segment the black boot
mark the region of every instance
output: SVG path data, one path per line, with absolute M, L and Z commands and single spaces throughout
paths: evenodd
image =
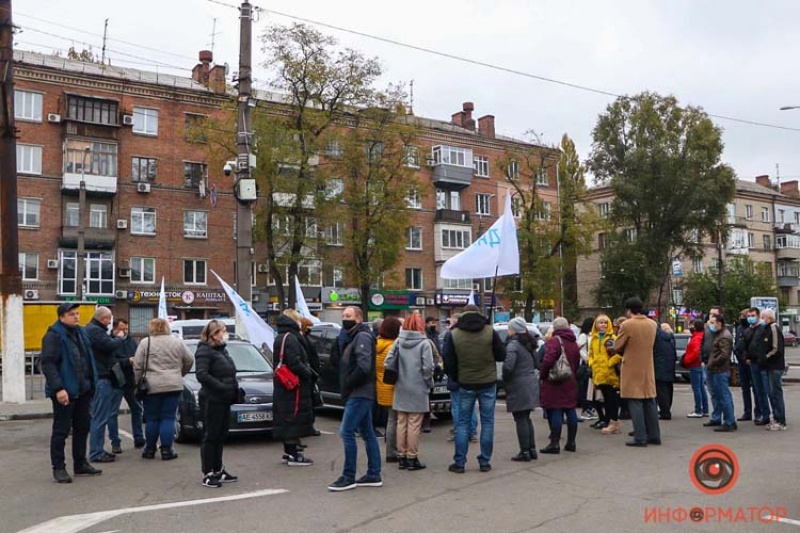
M 529 451 L 525 450 L 526 451 L 521 451 L 516 455 L 511 458 L 512 461 L 519 462 L 528 462 L 532 459 L 531 458 Z
M 574 452 L 576 451 L 576 437 L 578 429 L 577 425 L 572 426 L 568 426 L 567 442 L 564 447 L 565 451 Z
M 547 447 L 539 450 L 540 453 L 549 454 L 560 454 L 560 449 L 561 427 L 557 430 L 551 430 L 550 437 L 550 441 Z
M 162 460 L 169 460 L 176 459 L 179 455 L 170 447 L 161 446 L 160 448 L 161 456 Z
M 404 470 L 408 469 L 409 463 L 407 458 L 402 456 L 398 458 L 398 467 L 400 470 Z
M 532 460 L 536 460 L 538 459 L 538 455 L 536 450 L 535 447 L 534 447 L 529 450 L 530 459 Z
M 410 471 L 421 470 L 426 468 L 426 465 L 419 461 L 418 457 L 414 457 L 410 459 L 406 459 L 407 465 L 407 470 Z
M 142 452 L 142 458 L 147 459 L 154 459 L 155 457 L 155 448 L 149 448 L 145 447 Z

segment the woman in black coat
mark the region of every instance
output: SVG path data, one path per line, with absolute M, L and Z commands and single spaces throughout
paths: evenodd
M 196 378 L 201 385 L 199 400 L 205 428 L 201 444 L 201 460 L 204 477 L 203 486 L 217 488 L 224 482 L 234 482 L 239 479 L 225 470 L 222 461 L 223 445 L 228 433 L 230 420 L 230 406 L 237 401 L 239 391 L 235 363 L 227 352 L 225 343 L 226 327 L 221 321 L 211 320 L 203 329 L 195 356 Z
M 277 320 L 278 334 L 273 345 L 273 360 L 277 367 L 281 362 L 299 378 L 300 384 L 295 390 L 287 390 L 278 379 L 274 379 L 274 397 L 273 402 L 274 424 L 273 436 L 277 440 L 283 440 L 284 444 L 283 461 L 290 466 L 311 466 L 314 462 L 304 456 L 300 447 L 300 438 L 314 434 L 314 415 L 312 398 L 314 373 L 309 365 L 309 361 L 300 332 L 300 316 L 295 310 L 285 310 L 283 315 L 279 316 Z

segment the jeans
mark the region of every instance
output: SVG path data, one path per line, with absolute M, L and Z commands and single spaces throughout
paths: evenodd
M 111 410 L 107 424 L 109 439 L 113 445 L 120 446 L 121 444 L 121 440 L 119 436 L 119 427 L 118 420 L 119 410 L 124 393 L 123 389 L 114 388 L 113 391 Z M 141 425 L 140 427 L 140 433 L 141 431 Z
M 526 452 L 531 451 L 535 452 L 535 433 L 533 424 L 530 417 L 531 410 L 513 412 L 520 452 Z
M 166 393 L 147 395 L 144 400 L 144 410 L 146 418 L 146 426 L 145 430 L 146 440 L 145 448 L 149 450 L 154 450 L 159 439 L 162 448 L 171 448 L 173 444 L 176 414 L 180 395 L 180 392 Z
M 469 431 L 471 427 L 471 421 L 474 414 L 476 399 L 479 405 L 481 426 L 480 439 L 480 448 L 481 452 L 478 456 L 479 465 L 489 464 L 493 451 L 494 423 L 494 415 L 496 399 L 496 386 L 492 385 L 482 389 L 468 389 L 463 387 L 459 388 L 459 418 L 456 426 L 454 464 L 462 467 L 466 464 L 469 441 Z
M 90 411 L 92 399 L 91 393 L 75 398 L 70 398 L 69 404 L 65 406 L 60 404 L 55 398 L 51 398 L 53 405 L 53 420 L 50 447 L 51 463 L 53 468 L 60 468 L 65 467 L 65 446 L 66 440 L 72 429 L 72 457 L 74 466 L 80 466 L 87 462 L 86 454 L 87 442 L 90 426 Z
M 223 453 L 223 446 L 229 431 L 231 406 L 227 404 L 206 400 L 204 404 L 204 431 L 200 449 L 202 470 L 204 474 L 221 472 L 223 465 L 222 459 Z
M 775 422 L 786 425 L 785 406 L 782 385 L 782 378 L 784 370 L 768 370 L 769 400 L 772 406 L 773 414 Z
M 566 414 L 568 430 L 570 428 L 577 432 L 578 420 L 576 410 L 572 409 L 551 408 L 547 410 L 549 427 L 550 427 L 550 441 L 559 441 L 561 436 L 564 416 Z
M 694 397 L 694 413 L 707 415 L 709 411 L 708 396 L 704 385 L 705 377 L 705 370 L 701 367 L 690 368 L 689 372 L 692 390 Z
M 722 418 L 722 412 L 719 403 L 714 401 L 714 397 L 713 386 L 711 382 L 711 373 L 708 372 L 707 367 L 703 367 L 703 372 L 704 380 L 706 384 L 710 398 L 712 411 L 710 416 L 710 420 L 717 422 Z
M 143 427 L 143 407 L 141 402 L 136 399 L 135 394 L 135 389 L 131 387 L 127 387 L 123 389 L 123 396 L 130 410 L 132 431 L 135 445 L 143 444 L 145 441 Z M 118 428 L 118 420 L 116 417 L 111 421 L 109 421 L 109 434 L 113 444 L 114 442 L 114 434 L 112 434 L 112 423 L 114 428 Z M 119 439 L 115 442 L 119 443 Z
M 734 411 L 733 399 L 729 387 L 729 371 L 723 372 L 708 372 L 708 381 L 711 392 L 711 399 L 714 406 L 714 412 L 711 417 L 711 422 L 718 422 L 727 425 L 732 425 L 736 423 Z M 720 412 L 718 419 L 714 417 L 716 412 Z
M 743 404 L 743 418 L 752 418 L 753 414 L 752 385 L 752 376 L 750 364 L 747 364 L 743 357 L 740 357 L 737 364 L 738 368 Z M 758 409 L 754 417 L 759 418 Z
M 755 412 L 756 418 L 769 421 L 770 417 L 770 404 L 768 395 L 769 387 L 768 371 L 751 362 L 751 371 L 752 385 L 754 394 Z
M 372 410 L 375 400 L 368 398 L 355 397 L 347 399 L 340 428 L 340 434 L 344 446 L 345 458 L 342 476 L 349 481 L 354 481 L 356 473 L 358 448 L 354 432 L 358 430 L 364 440 L 368 462 L 367 476 L 381 477 L 381 463 L 380 450 L 372 422 Z
M 457 427 L 460 409 L 460 397 L 459 393 L 460 389 L 450 391 L 451 403 L 451 412 L 453 419 L 454 427 Z M 469 427 L 469 437 L 473 437 L 477 434 L 478 416 L 477 411 L 473 411 L 473 415 Z
M 629 398 L 627 401 L 634 432 L 634 441 L 638 443 L 646 443 L 652 441 L 660 442 L 660 430 L 658 418 L 658 409 L 655 399 L 635 399 Z
M 118 407 L 121 400 L 122 390 L 114 388 L 109 379 L 99 379 L 91 406 L 90 445 L 90 451 L 89 455 L 90 461 L 95 461 L 100 458 L 106 453 L 104 449 L 106 427 L 109 423 L 115 405 Z

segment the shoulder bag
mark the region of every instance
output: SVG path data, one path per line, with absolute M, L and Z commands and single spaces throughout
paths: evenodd
M 557 337 L 560 347 L 560 354 L 557 360 L 553 366 L 549 371 L 548 376 L 549 381 L 554 382 L 562 382 L 568 380 L 572 375 L 572 371 L 568 361 L 562 341 L 560 337 Z
M 143 401 L 149 392 L 149 384 L 146 377 L 147 368 L 148 368 L 150 348 L 151 343 L 151 339 L 148 335 L 147 343 L 148 341 L 147 347 L 145 361 L 141 378 L 136 385 L 135 396 L 138 401 Z
M 399 374 L 397 366 L 395 368 L 391 368 L 387 367 L 384 368 L 383 381 L 384 384 L 392 385 L 396 384 L 398 380 Z M 396 341 L 391 348 L 391 352 L 396 351 L 397 347 Z M 397 358 L 395 358 L 396 365 L 398 363 Z
M 275 377 L 284 388 L 289 391 L 295 390 L 295 402 L 293 416 L 296 417 L 299 407 L 300 379 L 289 367 L 284 364 L 284 354 L 286 339 L 291 333 L 286 333 L 282 339 L 278 365 L 275 369 L 274 374 Z

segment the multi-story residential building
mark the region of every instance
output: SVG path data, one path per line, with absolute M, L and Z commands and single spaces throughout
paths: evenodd
M 202 318 L 230 314 L 230 307 L 211 270 L 232 283 L 235 269 L 235 200 L 231 193 L 232 180 L 208 165 L 208 146 L 186 132 L 201 117 L 223 113 L 223 104 L 234 96 L 226 90 L 224 66 L 213 66 L 210 52 L 202 52 L 191 79 L 16 51 L 15 113 L 19 132 L 18 147 L 20 260 L 26 300 L 57 300 L 80 298 L 111 306 L 119 316 L 130 316 L 133 333 L 145 333 L 147 321 L 155 315 L 161 277 L 165 279 L 169 313 L 180 318 Z M 538 180 L 538 192 L 556 216 L 558 203 L 555 169 L 558 151 L 496 135 L 493 115 L 472 119 L 473 105 L 467 102 L 448 122 L 407 116 L 418 129 L 417 157 L 408 159 L 422 185 L 417 196 L 409 199 L 408 227 L 404 257 L 395 272 L 389 272 L 370 295 L 370 313 L 402 313 L 414 308 L 441 318 L 464 304 L 476 280 L 443 280 L 437 275 L 442 262 L 466 247 L 498 218 L 509 188 L 502 163 L 512 151 L 540 150 L 550 167 Z M 347 286 L 347 255 L 339 264 L 325 264 L 312 256 L 300 268 L 301 285 L 310 307 L 334 319 L 345 304 L 361 300 L 357 289 Z M 254 308 L 267 316 L 279 308 L 266 264 L 264 243 L 255 246 L 252 282 Z M 325 228 L 325 246 L 344 246 L 345 224 Z M 85 277 L 77 280 L 78 242 L 82 232 L 85 243 Z M 512 295 L 498 294 L 497 304 L 509 308 Z M 260 107 L 279 109 L 282 104 L 265 100 Z M 86 192 L 82 210 L 80 199 L 81 182 Z

